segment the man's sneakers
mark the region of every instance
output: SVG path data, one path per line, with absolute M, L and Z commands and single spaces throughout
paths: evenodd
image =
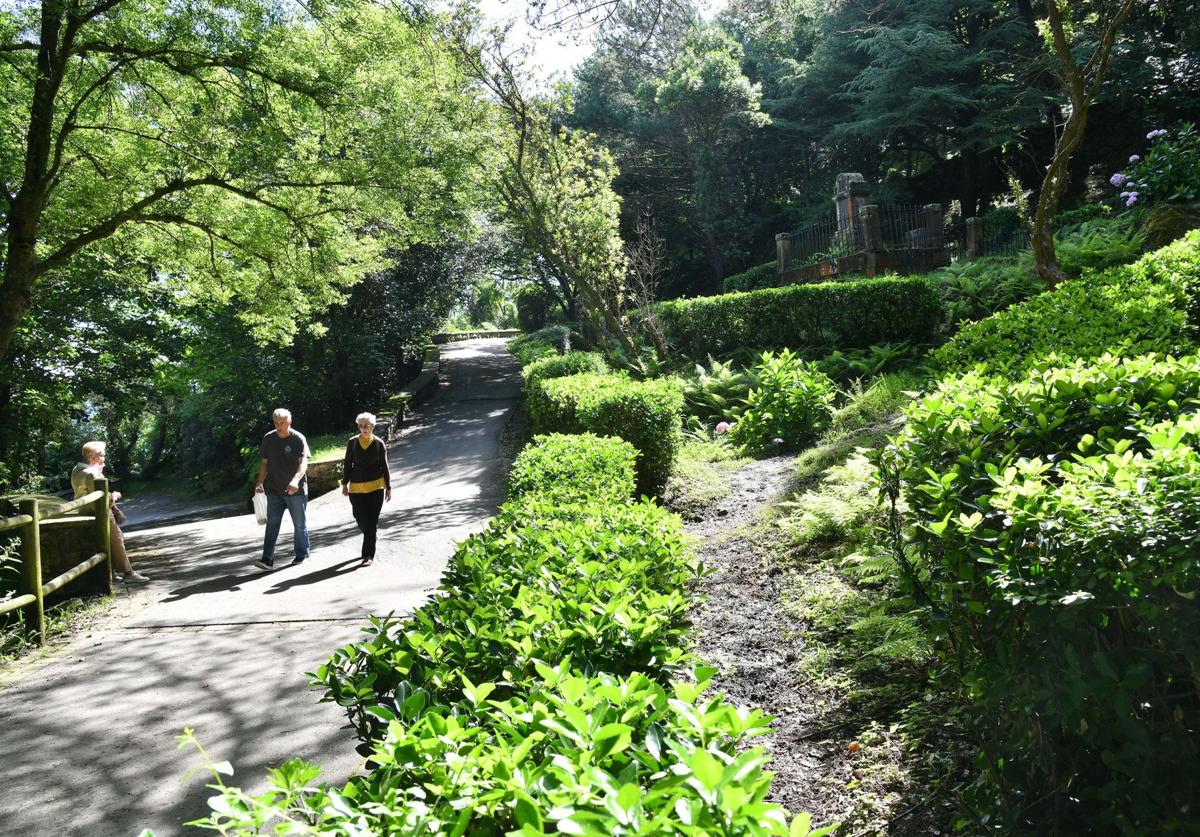
M 151 578 L 136 571 L 132 571 L 128 573 L 117 573 L 115 578 L 127 584 L 132 584 L 136 585 L 148 583 Z
M 276 567 L 273 560 L 261 560 L 256 560 L 254 565 L 258 568 L 269 571 L 273 570 Z
M 305 560 L 306 560 L 308 556 L 301 557 L 296 557 L 292 562 L 292 566 L 303 564 Z

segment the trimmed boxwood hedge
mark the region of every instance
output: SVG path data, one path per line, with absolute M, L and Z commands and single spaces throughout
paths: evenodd
M 531 414 L 545 411 L 548 407 L 544 402 L 545 396 L 540 383 L 546 380 L 584 373 L 605 374 L 609 372 L 609 367 L 602 355 L 592 352 L 570 352 L 564 355 L 548 356 L 536 360 L 524 367 L 522 374 L 524 378 L 527 400 Z M 569 428 L 563 427 L 553 429 L 569 433 L 574 431 Z
M 571 433 L 589 432 L 601 436 L 616 436 L 629 442 L 638 450 L 637 479 L 638 492 L 657 495 L 665 485 L 679 445 L 683 406 L 682 387 L 675 378 L 635 381 L 621 375 L 582 374 L 542 381 L 541 388 L 543 397 L 529 405 L 534 433 L 562 432 Z
M 941 326 L 944 314 L 937 290 L 928 280 L 919 277 L 894 277 L 877 279 L 791 286 L 660 303 L 657 315 L 674 345 L 688 357 L 701 358 L 743 347 L 769 349 L 817 345 L 844 348 L 866 347 L 878 343 L 908 341 L 928 344 Z
M 508 498 L 514 501 L 535 491 L 559 504 L 576 502 L 623 503 L 632 499 L 635 488 L 635 467 L 638 454 L 632 445 L 618 438 L 586 434 L 574 435 L 552 434 L 537 437 L 517 456 L 509 476 Z

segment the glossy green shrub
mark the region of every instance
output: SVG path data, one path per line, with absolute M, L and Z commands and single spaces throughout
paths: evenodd
M 533 431 L 539 434 L 557 433 L 572 434 L 587 432 L 578 413 L 579 401 L 588 390 L 605 386 L 610 376 L 583 373 L 559 378 L 550 378 L 539 383 L 537 396 L 528 400 L 530 419 Z
M 591 433 L 602 436 L 616 436 L 629 442 L 638 450 L 637 487 L 639 492 L 650 494 L 658 493 L 665 484 L 680 441 L 683 401 L 680 383 L 673 378 L 635 381 L 621 375 L 582 374 L 547 380 L 541 384 L 543 396 L 529 406 L 534 432 Z
M 535 492 L 557 504 L 590 502 L 605 503 L 624 503 L 632 498 L 635 488 L 635 467 L 637 452 L 633 446 L 618 438 L 582 434 L 578 435 L 551 434 L 537 437 L 517 456 L 510 473 L 508 483 L 508 498 L 514 500 Z
M 910 340 L 921 343 L 930 342 L 942 325 L 943 311 L 935 287 L 923 278 L 903 277 L 789 286 L 703 298 L 663 302 L 657 312 L 669 338 L 685 356 L 696 358 L 719 355 L 739 347 L 770 349 L 819 345 L 840 348 L 866 347 L 876 343 Z
M 541 415 L 549 408 L 541 385 L 544 380 L 585 373 L 604 374 L 609 372 L 608 365 L 601 354 L 588 352 L 570 352 L 566 354 L 542 357 L 525 366 L 522 371 L 528 405 L 531 415 Z
M 372 707 L 390 702 L 402 681 L 427 690 L 442 702 L 460 700 L 463 680 L 499 683 L 506 695 L 533 675 L 536 661 L 571 658 L 577 670 L 623 674 L 639 670 L 666 675 L 686 659 L 682 646 L 688 618 L 685 584 L 699 572 L 683 545 L 680 518 L 649 502 L 613 505 L 562 506 L 536 493 L 504 507 L 484 531 L 460 543 L 444 574 L 436 596 L 410 617 L 373 619 L 366 639 L 339 650 L 316 672 L 315 680 L 326 689 L 325 698 L 343 706 L 364 743 L 379 733 L 379 718 Z
M 316 771 L 300 762 L 290 762 L 274 775 L 273 787 L 252 801 L 238 789 L 228 789 L 212 805 L 216 812 L 203 824 L 227 834 L 256 834 L 272 820 L 296 819 L 314 825 L 310 833 L 392 835 L 470 834 L 479 837 L 555 834 L 822 837 L 834 828 L 811 831 L 807 814 L 796 817 L 789 828 L 787 811 L 765 800 L 771 781 L 764 752 L 748 742 L 767 731 L 767 720 L 757 711 L 740 710 L 717 696 L 704 696 L 713 669 L 696 669 L 697 682 L 675 682 L 665 687 L 642 674 L 579 676 L 564 663 L 556 667 L 538 664 L 538 676 L 527 692 L 496 700 L 496 683 L 463 684 L 464 700 L 453 706 L 431 703 L 432 696 L 418 689 L 406 690 L 370 755 L 371 774 L 353 779 L 337 793 L 323 787 L 300 794 L 297 788 L 311 788 Z
M 726 277 L 723 281 L 723 291 L 728 293 L 749 291 L 779 286 L 778 261 L 771 261 L 753 267 L 743 272 Z
M 810 445 L 827 424 L 832 413 L 836 389 L 832 381 L 813 364 L 785 349 L 777 354 L 765 352 L 751 373 L 756 385 L 748 393 L 743 414 L 730 431 L 732 441 L 751 451 L 773 449 L 798 450 Z
M 908 409 L 908 424 L 880 458 L 884 487 L 909 504 L 914 586 L 931 603 L 968 694 L 984 707 L 992 743 L 1007 766 L 999 770 L 1027 786 L 1071 787 L 1059 800 L 1074 831 L 1164 833 L 1180 823 L 1186 803 L 1200 796 L 1199 756 L 1200 672 L 1200 492 L 1200 359 L 1105 356 L 1031 374 L 1018 381 L 972 373 L 946 382 Z
M 1200 232 L 1194 232 L 1179 241 L 1147 255 L 1134 264 L 1086 275 L 962 329 L 956 337 L 930 355 L 934 368 L 957 372 L 980 363 L 989 371 L 1020 375 L 1031 369 L 1077 359 L 1095 358 L 1109 351 L 1129 356 L 1150 352 L 1181 354 L 1192 349 L 1195 323 L 1200 322 Z

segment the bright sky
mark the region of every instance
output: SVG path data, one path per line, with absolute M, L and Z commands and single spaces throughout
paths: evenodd
M 590 32 L 571 36 L 532 31 L 525 22 L 528 0 L 479 0 L 480 7 L 487 21 L 494 23 L 510 20 L 515 21 L 511 34 L 514 43 L 531 45 L 532 49 L 532 64 L 540 66 L 539 75 L 544 78 L 553 74 L 569 75 L 571 70 L 589 56 L 592 50 L 590 43 Z M 709 20 L 724 4 L 724 0 L 698 0 L 702 15 Z
M 496 24 L 507 21 L 515 21 L 510 36 L 514 44 L 529 45 L 532 49 L 531 64 L 540 67 L 539 75 L 544 77 L 554 74 L 568 75 L 573 68 L 587 58 L 592 51 L 586 33 L 570 37 L 562 35 L 531 31 L 526 22 L 527 0 L 479 0 L 480 7 L 487 21 Z

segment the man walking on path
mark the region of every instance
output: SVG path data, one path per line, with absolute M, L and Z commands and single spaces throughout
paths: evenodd
M 274 551 L 285 507 L 289 513 L 294 527 L 294 564 L 301 564 L 309 556 L 309 541 L 306 520 L 307 492 L 306 469 L 310 453 L 306 438 L 299 432 L 291 429 L 292 417 L 288 410 L 280 408 L 272 413 L 275 430 L 265 435 L 260 446 L 260 464 L 255 489 L 256 494 L 265 491 L 267 499 L 267 519 L 262 559 L 255 562 L 257 567 L 267 570 L 274 569 Z

